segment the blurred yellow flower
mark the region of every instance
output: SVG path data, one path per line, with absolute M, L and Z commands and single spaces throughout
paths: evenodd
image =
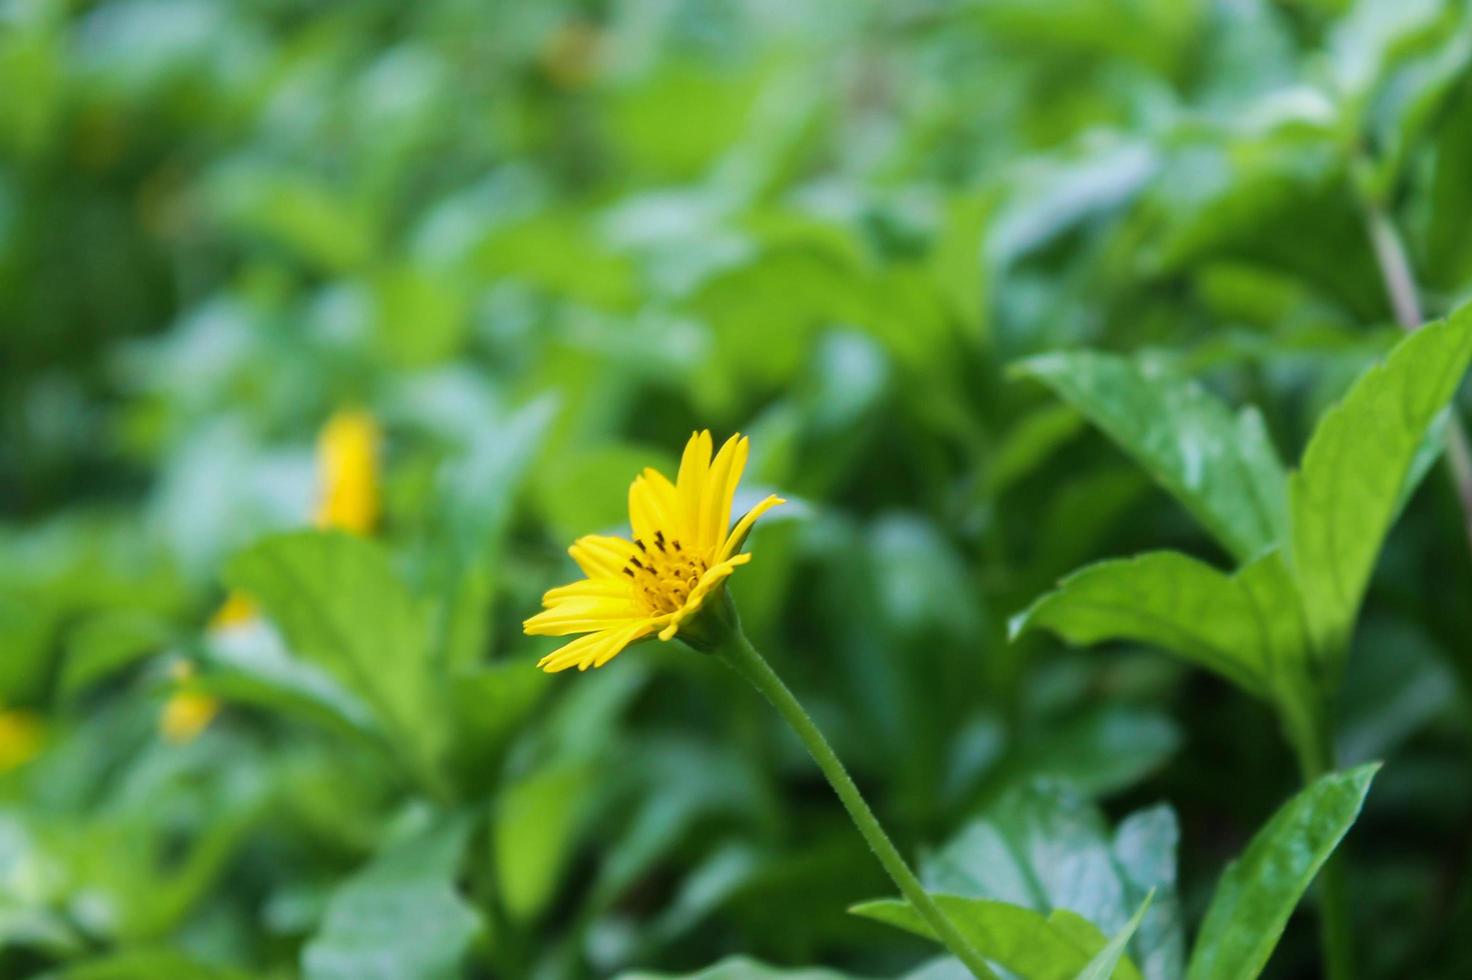
M 177 745 L 191 742 L 206 728 L 219 712 L 220 706 L 219 700 L 189 686 L 194 673 L 191 664 L 181 661 L 172 666 L 171 673 L 177 686 L 166 702 L 160 717 L 160 730 L 166 740 Z M 231 606 L 228 600 L 222 612 Z
M 378 458 L 380 431 L 373 417 L 365 411 L 340 411 L 329 419 L 319 436 L 317 456 L 321 494 L 315 516 L 315 524 L 319 527 L 345 530 L 361 534 L 373 530 L 379 511 Z
M 748 440 L 736 434 L 712 457 L 712 439 L 708 430 L 694 434 L 686 445 L 675 484 L 654 469 L 646 469 L 631 485 L 628 502 L 634 539 L 592 535 L 579 538 L 568 551 L 588 578 L 548 591 L 543 599 L 544 610 L 523 623 L 526 634 L 554 636 L 585 634 L 543 658 L 538 665 L 549 672 L 602 666 L 629 645 L 652 634 L 668 642 L 735 569 L 750 560 L 751 555 L 737 552 L 758 516 L 784 500 L 768 495 L 730 529 L 731 504 L 748 456 Z
M 0 714 L 0 772 L 8 772 L 26 763 L 39 753 L 43 740 L 43 732 L 40 718 L 32 712 L 21 710 L 2 710 Z
M 192 741 L 206 728 L 219 712 L 220 704 L 216 698 L 196 691 L 181 690 L 173 693 L 166 702 L 160 720 L 160 729 L 166 739 L 175 744 L 183 744 Z
M 218 631 L 247 623 L 257 618 L 258 609 L 254 601 L 242 592 L 232 591 L 211 619 L 209 625 L 210 629 Z

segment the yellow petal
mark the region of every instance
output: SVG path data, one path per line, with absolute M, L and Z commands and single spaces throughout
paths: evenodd
M 595 535 L 587 535 L 577 540 L 569 549 L 569 553 L 585 574 L 592 578 L 614 578 L 620 575 L 624 566 L 637 550 L 633 543 L 618 537 Z
M 721 560 L 729 559 L 736 550 L 740 548 L 751 528 L 759 517 L 772 507 L 785 503 L 784 499 L 770 494 L 746 513 L 732 530 L 717 556 Z
M 683 533 L 684 523 L 681 519 L 681 507 L 676 489 L 662 473 L 647 467 L 631 484 L 629 495 L 630 518 L 635 538 L 648 544 L 652 542 L 657 531 L 662 531 L 666 537 L 678 537 Z
M 653 630 L 653 626 L 647 621 L 630 627 L 621 634 L 611 637 L 590 663 L 593 668 L 601 667 L 633 643 L 649 634 Z
M 539 660 L 538 666 L 548 672 L 557 672 L 576 665 L 580 670 L 601 666 L 609 661 L 631 643 L 647 634 L 653 627 L 647 619 L 615 629 L 609 629 L 578 638 Z
M 315 518 L 318 527 L 339 529 L 364 534 L 372 530 L 379 512 L 378 464 L 379 428 L 371 415 L 361 411 L 342 411 L 333 415 L 322 429 L 318 442 L 318 460 L 320 496 Z
M 684 450 L 676 484 L 680 504 L 682 525 L 680 529 L 680 536 L 686 547 L 703 553 L 700 524 L 701 502 L 706 487 L 712 452 L 712 441 L 708 429 L 692 435 Z
M 547 672 L 561 671 L 578 663 L 586 651 L 603 643 L 608 637 L 608 631 L 602 631 L 579 637 L 540 659 L 537 666 Z
M 644 614 L 629 600 L 596 598 L 575 598 L 560 602 L 524 621 L 523 629 L 526 634 L 556 636 L 601 630 L 626 624 L 632 620 L 644 618 Z
M 701 505 L 701 555 L 708 561 L 717 546 L 721 544 L 730 525 L 730 511 L 736 488 L 747 460 L 749 441 L 736 433 L 724 444 L 712 463 Z
M 632 582 L 626 577 L 621 575 L 615 578 L 600 577 L 581 580 L 548 590 L 543 597 L 543 607 L 550 607 L 571 598 L 620 598 L 627 599 L 632 597 Z

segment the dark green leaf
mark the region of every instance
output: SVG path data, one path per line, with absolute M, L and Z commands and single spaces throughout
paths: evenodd
M 1214 894 L 1191 957 L 1187 980 L 1253 980 L 1267 964 L 1289 917 L 1312 880 L 1357 818 L 1379 764 L 1373 764 L 1323 776 L 1288 802 L 1255 836 L 1244 853 L 1227 868 Z
M 1078 351 L 1047 354 L 1022 362 L 1016 370 L 1043 381 L 1109 435 L 1179 501 L 1240 561 L 1249 561 L 1281 540 L 1286 523 L 1285 474 L 1258 414 L 1251 408 L 1234 417 L 1225 405 L 1195 382 L 1179 378 L 1151 363 L 1096 352 Z

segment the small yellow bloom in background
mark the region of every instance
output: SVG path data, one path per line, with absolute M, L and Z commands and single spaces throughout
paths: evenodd
M 2 710 L 0 714 L 0 772 L 8 772 L 28 762 L 40 752 L 43 741 L 43 729 L 41 720 L 35 713 L 23 710 Z
M 333 415 L 324 426 L 318 439 L 319 501 L 315 516 L 316 527 L 344 530 L 362 534 L 373 530 L 379 514 L 378 457 L 381 433 L 373 417 L 365 411 L 340 411 Z
M 210 620 L 209 629 L 217 631 L 226 630 L 252 621 L 258 616 L 258 609 L 254 601 L 242 592 L 234 591 L 227 596 L 225 601 Z
M 523 623 L 526 634 L 554 636 L 585 634 L 543 658 L 538 665 L 549 672 L 602 666 L 629 645 L 654 633 L 664 642 L 676 637 L 681 627 L 750 555 L 737 552 L 758 516 L 784 500 L 768 495 L 730 528 L 731 504 L 748 456 L 748 439 L 733 435 L 712 458 L 713 441 L 708 430 L 694 434 L 686 445 L 675 484 L 654 469 L 645 469 L 629 489 L 629 507 L 634 539 L 593 535 L 579 538 L 568 551 L 588 578 L 548 591 L 543 599 L 544 610 Z
M 552 83 L 563 90 L 576 90 L 584 87 L 594 80 L 600 68 L 600 57 L 604 43 L 603 35 L 599 28 L 585 20 L 573 19 L 563 23 L 545 40 L 539 52 L 539 59 L 543 72 Z
M 176 744 L 184 744 L 194 740 L 213 720 L 221 709 L 218 699 L 197 690 L 192 689 L 189 685 L 194 673 L 191 665 L 181 661 L 172 666 L 171 673 L 178 687 L 169 697 L 160 716 L 160 730 L 167 741 Z

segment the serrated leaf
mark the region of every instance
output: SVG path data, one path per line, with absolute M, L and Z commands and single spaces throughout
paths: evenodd
M 1190 961 L 1187 980 L 1249 980 L 1259 975 L 1268 961 L 1291 914 L 1312 880 L 1357 818 L 1379 764 L 1372 764 L 1323 776 L 1293 798 L 1256 834 L 1244 853 L 1226 869 L 1212 899 Z
M 1179 377 L 1148 363 L 1090 350 L 1046 354 L 1021 362 L 1014 370 L 1042 381 L 1099 427 L 1198 519 L 1239 561 L 1249 561 L 1280 541 L 1286 526 L 1286 475 L 1257 412 L 1248 408 L 1235 417 L 1227 406 L 1192 380 Z
M 986 958 L 1029 980 L 1072 980 L 1107 943 L 1105 935 L 1079 916 L 1060 911 L 1049 916 L 1031 909 L 992 900 L 933 894 L 935 902 L 963 936 Z M 923 918 L 905 900 L 887 899 L 858 904 L 850 909 L 852 913 L 892 925 L 932 940 L 936 938 Z M 1139 980 L 1138 971 L 1127 961 L 1122 961 L 1116 976 L 1123 980 Z
M 1300 469 L 1289 480 L 1292 563 L 1312 641 L 1321 657 L 1338 658 L 1344 651 L 1372 571 L 1427 432 L 1456 391 L 1472 358 L 1472 306 L 1465 306 L 1446 320 L 1425 326 L 1402 340 L 1384 361 L 1362 376 L 1340 403 L 1325 413 L 1308 444 Z
M 482 925 L 477 914 L 457 893 L 454 881 L 471 827 L 466 819 L 434 819 L 389 843 L 369 865 L 338 887 L 329 901 L 321 928 L 303 951 L 302 966 L 305 980 L 436 980 L 460 976 L 460 961 Z

